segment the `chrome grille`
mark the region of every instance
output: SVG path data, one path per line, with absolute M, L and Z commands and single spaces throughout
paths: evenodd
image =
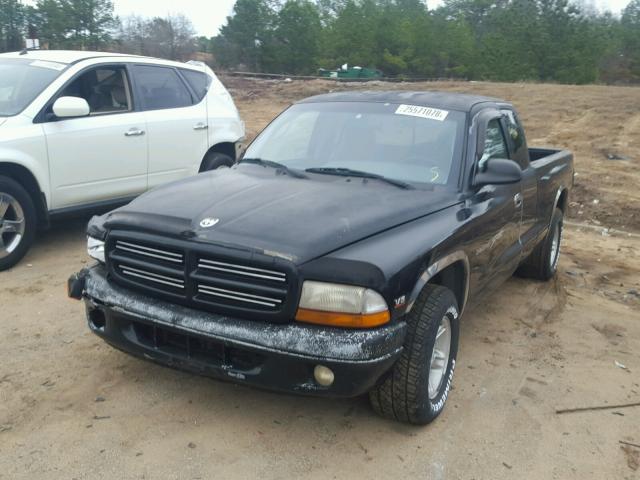
M 157 297 L 195 308 L 231 315 L 236 314 L 249 318 L 255 313 L 255 318 L 288 321 L 295 313 L 295 306 L 288 301 L 290 290 L 297 288 L 290 275 L 292 268 L 287 262 L 269 257 L 254 256 L 235 258 L 236 253 L 223 248 L 191 243 L 189 240 L 160 238 L 154 235 L 116 231 L 110 234 L 106 244 L 107 262 L 114 281 Z

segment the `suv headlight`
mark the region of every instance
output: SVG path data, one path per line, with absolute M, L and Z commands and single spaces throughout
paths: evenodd
M 87 236 L 87 251 L 89 256 L 102 263 L 105 263 L 105 242 L 90 236 Z
M 366 328 L 378 326 L 386 323 L 391 319 L 386 301 L 380 294 L 373 290 L 363 287 L 312 281 L 304 281 L 302 292 L 296 316 L 296 321 L 318 324 L 356 328 Z

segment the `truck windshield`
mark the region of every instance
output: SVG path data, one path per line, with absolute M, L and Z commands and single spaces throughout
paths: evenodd
M 43 91 L 45 87 L 58 77 L 66 65 L 60 63 L 28 59 L 0 58 L 0 117 L 12 116 L 17 114 L 23 110 Z
M 465 113 L 456 111 L 449 111 L 421 106 L 384 103 L 346 102 L 296 103 L 271 123 L 246 150 L 245 157 L 277 162 L 289 168 L 312 173 L 335 174 L 344 174 L 344 169 L 366 172 L 415 185 L 457 185 L 457 174 L 461 161 L 464 133 Z

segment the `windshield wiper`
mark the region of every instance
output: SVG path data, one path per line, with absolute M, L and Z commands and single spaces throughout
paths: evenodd
M 333 175 L 348 176 L 372 179 L 376 179 L 398 187 L 404 189 L 414 189 L 415 187 L 405 182 L 369 172 L 339 167 L 314 167 L 305 169 L 306 172 L 313 173 Z
M 283 164 L 275 161 L 262 159 L 258 158 L 244 158 L 238 163 L 248 163 L 269 167 L 283 171 L 295 178 L 305 179 L 309 178 L 301 172 L 295 169 L 290 168 Z

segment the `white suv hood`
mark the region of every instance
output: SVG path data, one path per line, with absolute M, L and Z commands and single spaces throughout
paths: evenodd
M 6 122 L 6 118 L 0 118 L 0 126 L 4 123 Z

